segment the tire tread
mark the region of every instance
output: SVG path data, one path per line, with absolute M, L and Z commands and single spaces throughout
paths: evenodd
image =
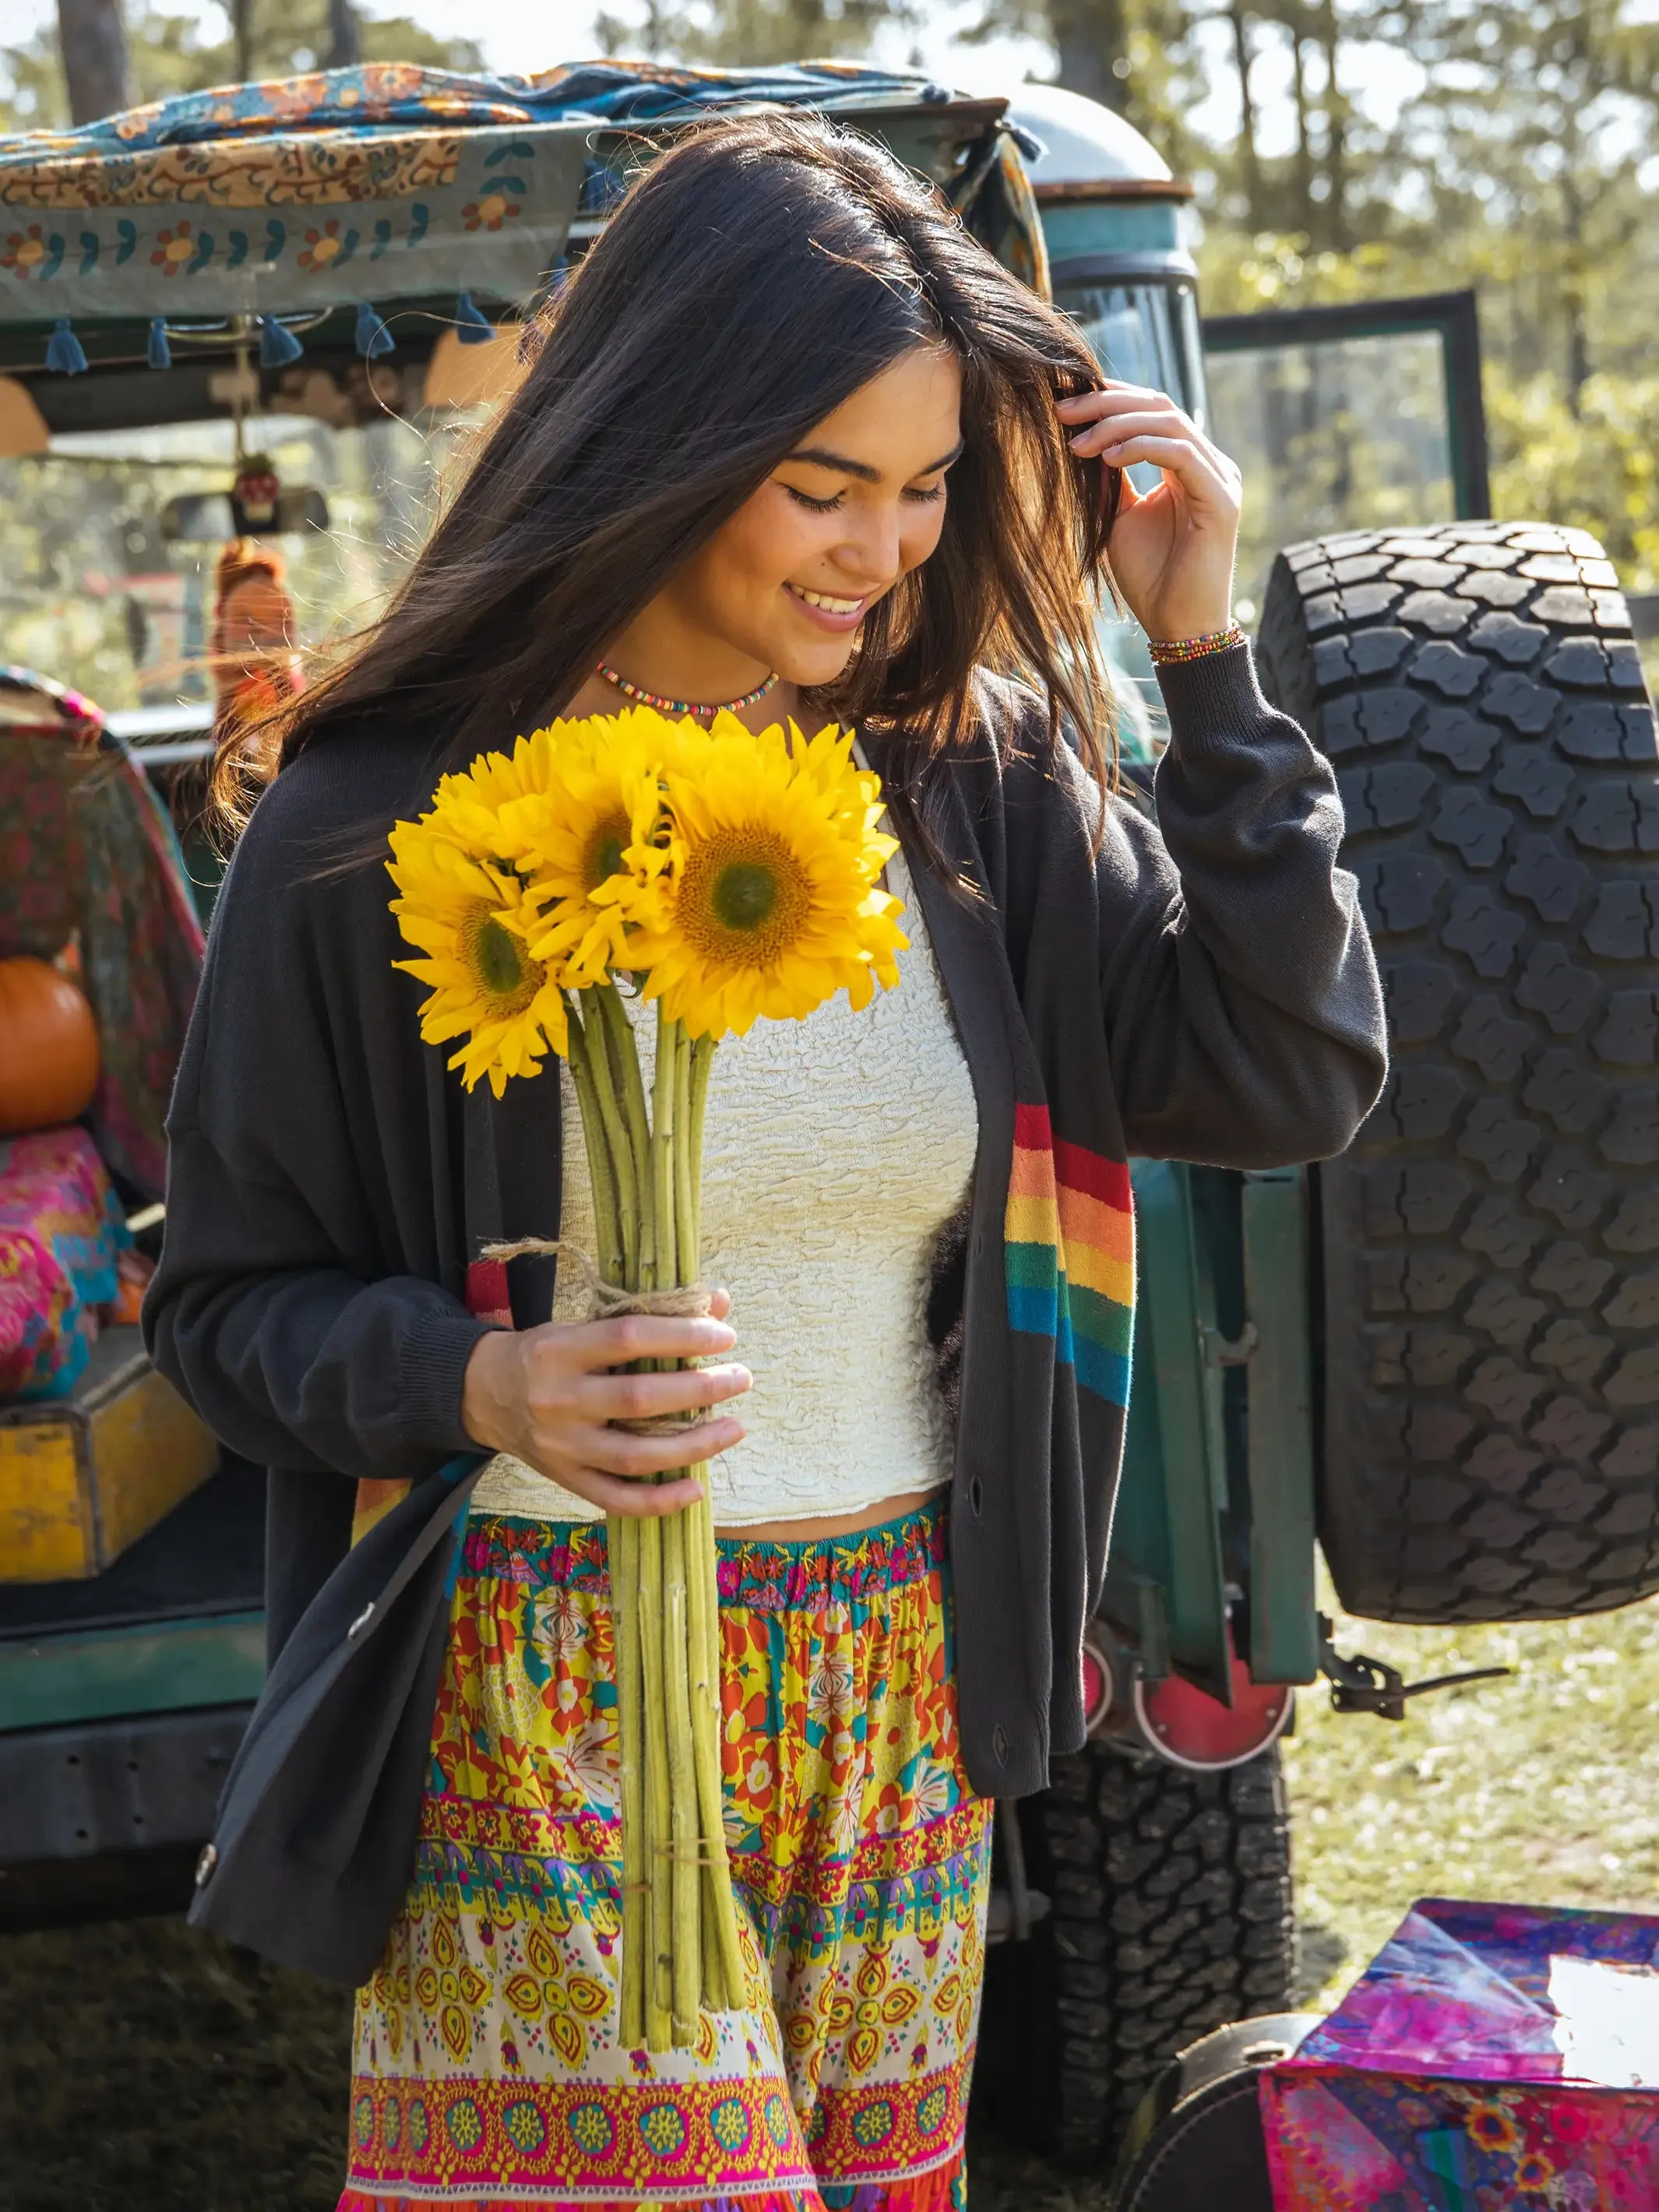
M 1326 1364 L 1319 1530 L 1343 1605 L 1364 1617 L 1421 1623 L 1534 1619 L 1608 1609 L 1659 1590 L 1659 1358 L 1651 1348 L 1659 1300 L 1648 1255 L 1658 1250 L 1659 895 L 1647 881 L 1645 855 L 1659 850 L 1659 749 L 1624 609 L 1599 546 L 1583 532 L 1536 525 L 1464 524 L 1291 547 L 1274 565 L 1257 646 L 1264 690 L 1334 757 L 1347 814 L 1344 861 L 1358 876 L 1388 995 L 1393 1069 L 1384 1097 L 1346 1154 L 1321 1168 Z

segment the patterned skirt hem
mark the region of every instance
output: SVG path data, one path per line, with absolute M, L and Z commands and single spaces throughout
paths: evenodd
M 821 2184 L 816 2187 L 781 2191 L 766 2187 L 720 2186 L 717 2193 L 692 2197 L 631 2195 L 621 2199 L 564 2192 L 553 2196 L 520 2189 L 483 2196 L 458 2196 L 440 2191 L 411 2192 L 406 2185 L 384 2192 L 356 2183 L 347 2185 L 336 2212 L 962 2212 L 964 2160 L 960 2148 L 949 2161 L 921 2173 L 881 2180 L 864 2180 L 854 2186 Z

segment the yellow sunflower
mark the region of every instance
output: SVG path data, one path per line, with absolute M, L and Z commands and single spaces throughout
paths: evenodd
M 867 1005 L 877 982 L 890 988 L 898 979 L 896 953 L 908 945 L 897 923 L 901 902 L 876 886 L 880 872 L 897 842 L 879 830 L 879 781 L 852 762 L 852 734 L 829 726 L 810 740 L 775 726 L 756 736 L 730 714 L 720 716 L 667 767 L 668 866 L 650 879 L 639 879 L 624 901 L 635 927 L 629 942 L 629 965 L 649 972 L 644 990 L 694 1036 L 746 1033 L 757 1018 L 803 1018 L 843 987 L 855 1009 Z
M 426 957 L 392 963 L 434 988 L 420 1008 L 422 1040 L 438 1045 L 462 1036 L 467 1040 L 447 1064 L 460 1069 L 469 1091 L 486 1074 L 498 1098 L 509 1076 L 536 1074 L 548 1048 L 563 1055 L 568 1045 L 567 1012 L 555 976 L 530 951 L 523 886 L 510 871 L 491 860 L 477 858 L 452 840 L 451 823 L 435 810 L 418 823 L 399 823 L 390 834 L 393 859 L 386 865 L 401 896 L 391 903 L 403 936 Z
M 422 823 L 475 856 L 500 854 L 499 825 L 502 808 L 547 787 L 551 772 L 552 750 L 548 730 L 518 738 L 510 754 L 496 751 L 480 756 L 466 769 L 441 776 Z
M 630 896 L 665 866 L 668 855 L 661 836 L 664 773 L 700 735 L 690 724 L 674 724 L 655 709 L 638 708 L 616 714 L 557 722 L 535 736 L 538 787 L 501 807 L 495 849 L 526 878 L 526 904 L 535 914 L 530 938 L 532 952 L 555 969 L 567 989 L 600 982 L 611 968 L 635 964 L 626 951 Z

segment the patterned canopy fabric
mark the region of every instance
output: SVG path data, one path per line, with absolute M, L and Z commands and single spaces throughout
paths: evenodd
M 0 135 L 0 169 L 36 163 L 51 152 L 68 157 L 149 151 L 256 134 L 348 130 L 358 135 L 413 129 L 476 128 L 572 120 L 639 123 L 752 102 L 826 109 L 889 99 L 937 102 L 951 95 L 915 72 L 881 70 L 824 62 L 726 70 L 674 68 L 653 62 L 599 61 L 564 64 L 532 75 L 463 75 L 397 64 L 375 64 L 181 94 L 106 118 L 64 133 L 32 132 Z
M 0 136 L 0 313 L 20 322 L 141 315 L 180 321 L 236 314 L 301 316 L 356 301 L 482 289 L 502 300 L 527 301 L 558 266 L 576 213 L 602 213 L 612 193 L 605 162 L 594 160 L 593 132 L 765 103 L 825 109 L 947 106 L 951 95 L 918 75 L 814 64 L 722 72 L 611 62 L 567 64 L 532 76 L 466 76 L 381 64 L 180 95 L 65 132 Z

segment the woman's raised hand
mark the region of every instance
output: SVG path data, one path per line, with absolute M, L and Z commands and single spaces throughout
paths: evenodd
M 726 1320 L 731 1298 L 717 1291 L 708 1316 L 673 1318 L 635 1315 L 580 1324 L 552 1322 L 523 1331 L 492 1330 L 474 1346 L 463 1383 L 462 1421 L 467 1434 L 483 1449 L 509 1453 L 605 1512 L 641 1516 L 668 1514 L 696 1502 L 700 1486 L 689 1478 L 659 1486 L 639 1479 L 704 1462 L 742 1439 L 744 1426 L 731 1415 L 717 1415 L 672 1434 L 640 1436 L 607 1424 L 717 1407 L 749 1389 L 752 1378 L 738 1363 L 659 1372 L 623 1373 L 614 1370 L 636 1359 L 706 1358 L 729 1352 L 737 1340 Z
M 1224 631 L 1231 622 L 1231 586 L 1241 500 L 1242 474 L 1172 400 L 1159 392 L 1108 380 L 1102 388 L 1061 399 L 1056 404 L 1074 453 L 1121 470 L 1147 461 L 1161 469 L 1164 481 L 1151 493 L 1138 492 L 1126 474 L 1109 548 L 1112 573 L 1130 610 L 1153 641 L 1173 641 Z

